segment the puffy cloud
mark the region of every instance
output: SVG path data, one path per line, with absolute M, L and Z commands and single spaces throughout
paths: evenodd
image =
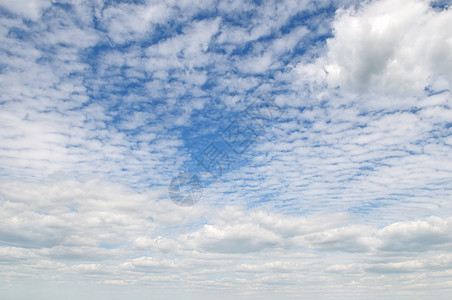
M 452 10 L 435 11 L 429 6 L 429 2 L 421 0 L 397 1 L 382 0 L 372 2 L 357 9 L 351 9 L 339 11 L 333 24 L 334 32 L 334 37 L 328 40 L 328 48 L 327 61 L 325 68 L 328 74 L 328 82 L 332 87 L 336 86 L 360 92 L 370 91 L 391 94 L 410 95 L 422 93 L 425 88 L 439 91 L 450 88 L 452 77 L 452 46 L 451 42 L 452 31 L 448 25 L 452 20 Z
M 422 222 L 421 220 L 410 222 L 400 222 L 389 225 L 378 232 L 377 236 L 382 242 L 380 249 L 387 251 L 401 251 L 418 252 L 432 250 L 438 247 L 442 248 L 451 246 L 452 238 L 452 218 L 443 219 L 436 217 L 431 217 Z
M 13 13 L 35 21 L 40 18 L 44 9 L 48 8 L 51 4 L 51 0 L 5 0 L 0 3 L 0 7 L 2 7 Z
M 355 285 L 359 289 L 372 289 L 373 285 L 364 279 L 383 273 L 387 278 L 376 279 L 381 285 L 396 281 L 406 289 L 410 286 L 403 277 L 407 274 L 436 277 L 440 283 L 444 281 L 443 267 L 451 263 L 450 254 L 452 239 L 450 233 L 451 218 L 436 217 L 388 223 L 362 224 L 352 214 L 338 213 L 322 213 L 294 216 L 264 210 L 234 206 L 206 207 L 201 204 L 191 208 L 181 208 L 168 201 L 157 201 L 162 194 L 140 194 L 125 187 L 96 180 L 81 182 L 61 178 L 39 183 L 9 182 L 1 185 L 1 242 L 0 251 L 4 274 L 8 273 L 15 286 L 14 278 L 19 278 L 39 275 L 44 277 L 57 272 L 60 279 L 86 277 L 95 279 L 99 286 L 124 284 L 137 287 L 158 282 L 161 289 L 175 284 L 182 290 L 190 287 L 203 292 L 210 286 L 220 287 L 229 293 L 239 293 L 250 288 L 258 295 L 271 287 L 282 293 L 305 294 L 306 289 L 317 289 L 319 282 L 325 282 L 335 294 L 343 293 L 335 284 Z M 431 283 L 418 279 L 417 284 L 425 284 L 424 289 L 430 289 Z M 426 253 L 420 258 L 416 258 L 420 252 Z M 360 278 L 360 282 L 353 282 L 352 278 Z
M 102 19 L 104 22 L 104 26 L 108 29 L 109 35 L 113 42 L 117 43 L 121 43 L 142 38 L 152 33 L 152 25 L 165 22 L 172 13 L 172 9 L 165 3 L 157 3 L 152 2 L 141 5 L 130 4 L 126 3 L 108 7 L 102 11 Z

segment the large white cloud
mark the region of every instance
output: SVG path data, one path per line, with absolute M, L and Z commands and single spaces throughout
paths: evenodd
M 435 11 L 429 5 L 429 1 L 419 0 L 381 0 L 362 5 L 359 9 L 351 9 L 338 11 L 333 25 L 334 31 L 334 37 L 328 40 L 328 51 L 325 68 L 328 74 L 328 82 L 331 87 L 340 86 L 345 89 L 361 92 L 370 91 L 391 94 L 409 95 L 422 93 L 425 87 L 438 91 L 450 88 L 452 75 L 452 10 Z

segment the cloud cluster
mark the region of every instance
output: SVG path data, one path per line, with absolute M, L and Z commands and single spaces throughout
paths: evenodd
M 310 291 L 315 294 L 321 279 L 331 293 L 344 296 L 363 295 L 369 288 L 376 298 L 385 294 L 376 284 L 397 284 L 401 286 L 400 292 L 410 295 L 429 290 L 437 284 L 426 279 L 434 276 L 442 288 L 448 287 L 446 270 L 452 263 L 451 247 L 452 243 L 452 218 L 430 217 L 411 221 L 395 222 L 379 228 L 377 224 L 360 224 L 354 215 L 347 213 L 320 213 L 304 216 L 292 216 L 256 209 L 249 210 L 243 207 L 229 206 L 220 209 L 201 205 L 189 209 L 176 207 L 167 201 L 158 201 L 159 193 L 140 194 L 115 184 L 96 181 L 51 180 L 38 184 L 12 182 L 2 185 L 1 226 L 1 250 L 2 276 L 8 276 L 13 288 L 17 288 L 23 277 L 33 277 L 45 286 L 47 274 L 57 273 L 57 281 L 65 281 L 74 276 L 95 279 L 99 288 L 110 285 L 125 285 L 138 288 L 150 282 L 161 282 L 159 288 L 174 286 L 175 290 L 193 289 L 194 293 L 215 288 L 238 295 L 259 295 L 264 291 L 290 296 Z M 354 286 L 354 292 L 338 289 L 337 280 L 344 286 Z M 424 279 L 413 280 L 414 276 Z M 417 284 L 416 291 L 410 290 Z
M 0 271 L 0 294 L 12 299 L 28 299 L 32 294 L 55 300 L 62 297 L 108 299 L 188 298 L 198 299 L 303 298 L 327 299 L 374 298 L 446 299 L 451 290 L 452 208 L 451 202 L 452 158 L 451 37 L 449 4 L 419 0 L 382 1 L 82 1 L 75 1 L 3 1 L 0 5 Z M 208 144 L 221 142 L 219 134 L 263 92 L 281 108 L 281 114 L 263 128 L 255 129 L 259 136 L 216 182 L 204 182 L 203 196 L 197 205 L 186 209 L 172 204 L 166 191 L 173 175 L 200 170 L 193 157 L 201 154 Z

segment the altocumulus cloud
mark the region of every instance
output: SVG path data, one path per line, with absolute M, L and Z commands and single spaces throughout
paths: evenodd
M 451 88 L 452 72 L 452 41 L 450 1 L 351 1 L 320 0 L 314 1 L 1 1 L 0 8 L 0 293 L 4 299 L 81 299 L 279 299 L 283 298 L 332 299 L 449 299 L 452 292 L 452 135 Z M 180 208 L 169 199 L 167 189 L 172 177 L 181 172 L 206 171 L 192 163 L 213 142 L 218 144 L 220 133 L 257 98 L 264 94 L 280 107 L 282 113 L 275 118 L 241 156 L 234 156 L 218 180 L 206 182 L 198 205 Z

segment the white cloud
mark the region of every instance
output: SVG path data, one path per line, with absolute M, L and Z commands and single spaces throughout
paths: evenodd
M 438 246 L 442 248 L 451 246 L 452 238 L 452 218 L 444 219 L 436 217 L 431 217 L 423 221 L 403 222 L 391 224 L 378 232 L 377 237 L 381 239 L 382 241 L 381 249 L 387 251 L 410 251 L 417 252 L 426 251 L 434 249 Z
M 372 2 L 361 7 L 357 10 L 351 9 L 338 12 L 333 25 L 334 29 L 334 37 L 328 40 L 328 61 L 325 67 L 328 74 L 328 82 L 332 87 L 336 86 L 360 92 L 370 91 L 391 94 L 410 95 L 423 93 L 424 88 L 430 86 L 435 90 L 449 89 L 452 78 L 452 46 L 451 42 L 452 32 L 449 25 L 452 20 L 452 10 L 433 11 L 429 6 L 429 2 L 421 0 L 397 1 L 382 0 Z
M 108 7 L 102 11 L 102 17 L 109 33 L 109 37 L 116 43 L 122 43 L 133 40 L 144 38 L 148 34 L 152 34 L 152 25 L 165 22 L 171 14 L 171 8 L 164 3 L 151 2 L 141 5 L 135 5 L 126 3 Z
M 4 7 L 11 12 L 22 16 L 29 19 L 36 20 L 40 18 L 43 10 L 51 6 L 51 0 L 5 0 L 0 3 L 0 7 Z
M 374 289 L 373 283 L 366 280 L 377 274 L 384 274 L 384 278 L 375 279 L 380 284 L 398 283 L 399 288 L 408 292 L 413 282 L 404 279 L 407 274 L 436 278 L 435 283 L 417 279 L 416 284 L 426 284 L 421 290 L 429 290 L 432 284 L 445 284 L 447 275 L 442 269 L 451 263 L 451 218 L 434 217 L 389 223 L 380 222 L 364 225 L 351 215 L 343 213 L 321 213 L 302 216 L 290 216 L 261 209 L 247 209 L 243 207 L 226 206 L 222 208 L 198 205 L 191 208 L 181 208 L 168 201 L 157 201 L 161 194 L 139 194 L 125 187 L 100 181 L 79 182 L 68 179 L 40 183 L 8 182 L 1 185 L 2 244 L 0 248 L 1 260 L 4 267 L 0 273 L 8 275 L 13 286 L 17 286 L 14 279 L 26 276 L 45 276 L 57 272 L 60 279 L 94 277 L 99 284 L 138 286 L 158 281 L 160 289 L 173 284 L 182 290 L 190 287 L 197 291 L 205 291 L 208 287 L 217 286 L 229 294 L 241 293 L 251 289 L 256 296 L 263 293 L 305 295 L 308 289 L 315 295 L 320 283 L 336 295 L 344 293 L 336 284 L 353 285 L 359 290 Z M 14 244 L 10 243 L 5 234 L 14 239 Z M 426 254 L 421 258 L 416 258 L 420 252 Z

